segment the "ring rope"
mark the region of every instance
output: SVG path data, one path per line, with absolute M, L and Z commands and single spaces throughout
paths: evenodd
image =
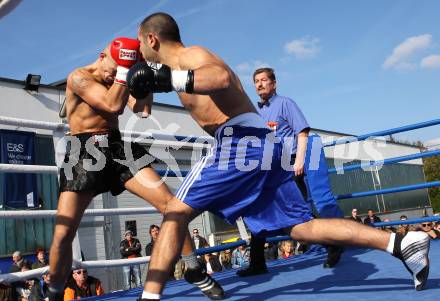
M 362 168 L 364 169 L 377 166 L 383 165 L 387 165 L 395 163 L 428 157 L 440 155 L 440 149 L 438 150 L 430 151 L 414 154 L 397 157 L 382 160 L 374 161 L 370 161 L 349 165 L 335 168 L 331 168 L 327 171 L 330 174 L 336 173 L 340 171 L 349 171 Z
M 432 126 L 440 124 L 440 119 L 436 119 L 427 121 L 395 128 L 390 129 L 381 131 L 374 132 L 362 135 L 349 137 L 345 137 L 337 139 L 331 142 L 325 143 L 323 145 L 324 147 L 328 147 L 347 143 L 356 142 L 365 140 L 371 137 L 379 137 L 413 130 Z
M 204 146 L 203 142 L 214 143 L 214 138 L 207 136 L 194 137 L 190 136 L 186 136 L 167 134 L 148 132 L 122 131 L 121 130 L 121 134 L 128 137 L 141 137 L 145 139 L 155 139 L 159 140 L 183 142 L 194 143 L 200 143 L 202 148 Z M 38 121 L 2 116 L 0 116 L 0 124 L 12 126 L 25 127 L 39 129 L 43 129 L 57 131 L 61 130 L 68 131 L 69 127 L 67 124 L 61 123 Z
M 7 173 L 25 173 L 48 174 L 52 174 L 57 175 L 59 170 L 57 166 L 40 165 L 8 164 L 4 163 L 0 163 L 0 172 Z M 155 170 L 161 176 L 167 176 L 174 177 L 181 176 L 185 177 L 189 172 L 184 170 L 178 176 L 175 171 L 169 170 Z
M 352 137 L 345 137 L 323 144 L 324 147 L 334 146 L 340 144 L 362 141 L 372 137 L 376 137 L 389 135 L 413 130 L 436 125 L 440 124 L 440 118 L 428 121 L 409 125 L 370 133 Z M 55 130 L 68 130 L 69 128 L 67 124 L 62 123 L 46 122 L 31 120 L 10 117 L 0 116 L 0 124 L 33 128 Z M 143 133 L 139 132 L 122 131 L 123 134 L 133 134 L 145 136 L 155 139 L 164 140 L 168 139 L 175 140 L 183 140 L 188 139 L 187 142 L 195 142 L 199 139 L 203 139 L 204 141 L 213 142 L 213 138 L 208 136 L 204 137 L 190 137 L 175 135 L 150 133 L 148 132 Z
M 370 196 L 382 194 L 386 194 L 407 191 L 416 190 L 425 188 L 429 188 L 433 187 L 440 186 L 440 181 L 433 181 L 431 182 L 421 183 L 417 184 L 400 186 L 398 187 L 388 188 L 377 190 L 367 191 L 348 194 L 337 195 L 334 197 L 338 200 L 344 199 L 348 199 L 360 197 Z
M 159 212 L 156 208 L 152 207 L 140 207 L 138 208 L 118 208 L 96 209 L 88 209 L 84 211 L 84 216 L 108 216 L 125 215 L 148 214 L 158 213 Z M 0 210 L 0 219 L 13 219 L 26 217 L 39 218 L 55 218 L 57 210 Z
M 377 190 L 337 195 L 334 197 L 338 200 L 369 196 L 383 194 L 415 190 L 440 186 L 440 181 L 434 181 L 430 182 L 416 184 L 400 186 L 396 187 Z M 14 172 L 19 171 L 18 172 L 22 171 L 20 167 L 26 166 L 27 172 L 31 171 L 34 172 L 40 171 L 53 173 L 58 168 L 52 166 L 51 169 L 47 168 L 49 166 L 30 165 L 10 164 L 0 164 L 0 172 L 5 172 L 5 170 L 9 172 L 14 171 Z M 166 175 L 171 176 L 176 176 L 175 172 L 171 171 L 162 170 L 158 170 L 158 174 L 162 176 Z M 181 171 L 182 176 L 186 176 L 189 171 Z
M 140 257 L 129 259 L 98 260 L 94 261 L 85 261 L 81 262 L 77 261 L 73 262 L 72 269 L 89 268 L 102 268 L 115 267 L 135 265 L 144 264 L 150 262 L 150 255 L 145 257 Z M 36 278 L 40 277 L 48 272 L 49 268 L 48 266 L 40 268 L 31 270 L 23 272 L 10 273 L 4 274 L 0 274 L 0 283 L 9 283 L 23 280 L 32 278 Z

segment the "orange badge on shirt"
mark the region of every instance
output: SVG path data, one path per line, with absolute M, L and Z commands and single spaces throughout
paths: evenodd
M 268 123 L 267 121 L 267 124 L 271 130 L 275 132 L 276 133 L 278 122 L 273 121 L 269 121 Z

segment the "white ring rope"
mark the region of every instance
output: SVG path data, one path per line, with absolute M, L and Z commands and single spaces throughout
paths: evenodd
M 102 268 L 115 267 L 137 265 L 147 263 L 150 261 L 150 255 L 145 257 L 140 257 L 128 259 L 101 260 L 93 261 L 89 261 L 79 262 L 77 261 L 73 262 L 72 269 L 89 268 Z M 38 278 L 47 273 L 50 267 L 46 266 L 41 268 L 31 270 L 23 272 L 0 274 L 0 283 L 11 283 L 16 281 L 20 281 L 32 278 Z
M 54 130 L 52 131 L 62 130 L 69 131 L 69 126 L 63 123 L 47 122 L 31 120 L 9 117 L 4 116 L 0 116 L 0 124 L 12 126 L 25 127 L 39 129 Z M 131 137 L 142 137 L 145 139 L 153 139 L 169 141 L 176 141 L 175 135 L 169 134 L 165 134 L 149 132 L 120 131 L 124 136 Z M 208 136 L 202 136 L 196 137 L 202 141 L 206 141 L 211 143 L 215 142 L 213 138 Z M 204 147 L 203 143 L 194 143 L 196 144 L 200 144 Z M 185 141 L 181 143 L 186 143 Z M 188 143 L 195 144 L 190 142 Z
M 120 208 L 98 209 L 88 209 L 84 211 L 84 216 L 106 216 L 125 215 L 148 214 L 158 213 L 159 212 L 156 208 L 152 207 L 140 207 L 138 208 Z M 13 219 L 26 217 L 37 218 L 48 218 L 55 217 L 57 210 L 0 210 L 0 219 Z
M 39 121 L 22 119 L 18 118 L 8 117 L 4 116 L 0 116 L 0 124 L 22 127 L 26 127 L 38 129 L 44 129 L 56 131 L 57 130 L 66 130 L 66 132 L 69 128 L 67 124 L 50 122 Z
M 0 163 L 0 172 L 4 172 L 4 173 L 8 172 L 19 173 L 28 173 L 47 174 L 57 174 L 58 172 L 58 167 L 56 166 L 38 165 L 10 164 Z

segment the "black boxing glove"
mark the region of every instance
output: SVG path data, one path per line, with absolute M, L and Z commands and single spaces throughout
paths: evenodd
M 194 79 L 193 70 L 171 70 L 169 66 L 163 64 L 159 64 L 148 62 L 140 62 L 131 67 L 127 75 L 127 85 L 132 96 L 136 98 L 144 98 L 151 92 L 157 93 L 158 92 L 169 92 L 173 91 L 180 92 L 192 93 L 194 86 Z
M 143 99 L 147 97 L 151 91 L 151 89 L 147 80 L 150 76 L 155 76 L 150 74 L 152 71 L 148 68 L 145 67 L 146 63 L 144 62 L 140 62 L 133 65 L 129 70 L 126 79 L 126 83 L 130 93 L 134 98 L 139 99 Z

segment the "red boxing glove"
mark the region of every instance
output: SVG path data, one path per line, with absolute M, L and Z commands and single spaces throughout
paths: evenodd
M 139 49 L 140 45 L 139 41 L 135 39 L 120 37 L 113 40 L 110 45 L 110 54 L 111 56 L 118 66 L 116 75 L 115 82 L 121 84 L 125 85 L 126 81 L 126 76 L 129 68 L 139 61 L 140 55 Z

